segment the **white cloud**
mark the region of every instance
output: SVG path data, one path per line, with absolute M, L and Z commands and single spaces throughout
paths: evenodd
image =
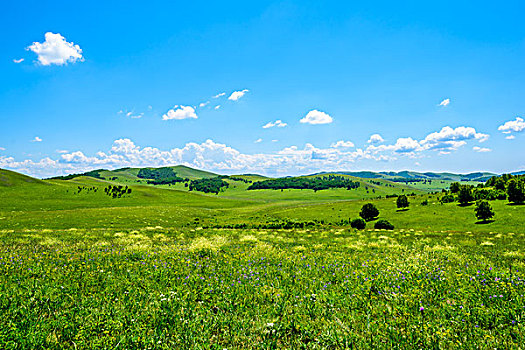
M 219 98 L 226 95 L 226 94 L 227 93 L 224 92 L 220 93 L 212 97 L 213 98 Z
M 264 140 L 261 138 L 260 138 L 256 140 L 255 139 L 254 143 L 260 143 Z
M 384 142 L 384 140 L 380 134 L 372 134 L 367 142 L 367 143 L 371 144 L 375 144 Z
M 210 103 L 210 101 L 205 101 L 207 102 L 203 102 L 199 104 L 200 109 L 201 108 L 204 107 Z
M 21 59 L 13 59 L 13 62 L 17 64 L 18 64 L 24 61 L 24 58 L 19 58 Z
M 192 118 L 195 119 L 199 118 L 195 112 L 195 109 L 191 106 L 189 106 L 175 105 L 173 109 L 169 109 L 167 113 L 163 115 L 162 119 L 165 120 L 169 120 L 174 119 L 179 120 Z
M 331 146 L 333 148 L 349 148 L 354 147 L 354 143 L 350 141 L 345 141 L 341 140 L 334 143 L 332 143 Z
M 516 119 L 511 121 L 508 121 L 498 127 L 498 130 L 504 132 L 502 133 L 520 132 L 524 130 L 525 128 L 525 123 L 524 119 L 520 117 L 516 117 Z
M 476 146 L 474 146 L 473 149 L 474 151 L 484 153 L 489 152 L 492 150 L 488 148 L 483 148 Z
M 221 108 L 221 105 L 218 105 L 213 108 L 216 110 L 217 110 Z
M 243 97 L 249 90 L 247 89 L 243 89 L 245 90 L 236 91 L 232 92 L 232 93 L 228 98 L 228 100 L 235 101 L 236 101 Z
M 484 143 L 489 137 L 489 135 L 477 132 L 474 128 L 461 126 L 454 129 L 448 126 L 444 126 L 439 132 L 435 132 L 427 135 L 425 139 L 420 142 L 425 149 L 445 150 L 454 150 L 466 144 L 466 141 L 474 139 Z
M 5 151 L 6 149 L 4 147 L 0 147 L 0 151 Z
M 56 152 L 62 154 L 69 153 L 69 151 L 67 150 L 56 150 Z
M 40 137 L 36 136 L 33 140 L 30 141 L 32 142 L 42 142 L 42 139 Z
M 450 104 L 450 100 L 451 99 L 447 98 L 445 99 L 439 103 L 439 106 L 445 107 L 449 105 Z
M 330 116 L 326 113 L 316 110 L 310 110 L 312 111 L 308 112 L 306 116 L 299 121 L 302 123 L 306 123 L 315 125 L 320 124 L 325 124 L 332 123 L 333 120 L 331 116 Z
M 295 146 L 286 147 L 274 152 L 249 154 L 241 152 L 229 146 L 210 140 L 200 143 L 190 142 L 179 148 L 167 149 L 162 150 L 154 147 L 140 147 L 131 140 L 126 138 L 115 140 L 110 150 L 97 152 L 93 155 L 86 155 L 80 150 L 62 153 L 56 159 L 46 158 L 36 161 L 29 159 L 18 161 L 12 157 L 0 156 L 0 168 L 6 168 L 36 176 L 50 176 L 67 173 L 77 173 L 96 168 L 104 168 L 113 169 L 123 167 L 156 167 L 180 164 L 222 173 L 254 172 L 269 175 L 307 174 L 324 170 L 339 171 L 356 169 L 355 163 L 362 161 L 395 161 L 398 157 L 421 158 L 430 150 L 435 150 L 441 155 L 449 154 L 459 147 L 466 144 L 468 140 L 479 140 L 483 134 L 457 131 L 451 134 L 461 134 L 464 139 L 459 140 L 457 136 L 442 136 L 451 132 L 442 131 L 434 133 L 419 141 L 410 137 L 398 138 L 394 144 L 370 145 L 365 149 L 340 146 L 350 146 L 350 141 L 339 141 L 326 148 L 318 148 L 308 143 L 302 148 Z M 444 142 L 444 146 L 432 148 L 427 145 L 435 146 L 436 143 Z M 474 151 L 487 152 L 482 147 L 474 148 Z M 259 138 L 255 143 L 263 142 Z
M 143 117 L 144 115 L 144 113 L 135 114 L 134 111 L 129 111 L 123 112 L 125 111 L 121 110 L 117 113 L 120 114 L 125 114 L 125 116 L 134 119 L 138 119 Z
M 513 135 L 508 135 L 510 136 L 506 136 L 506 139 L 513 140 L 511 139 L 515 139 L 515 136 Z
M 275 142 L 273 143 L 280 141 L 276 139 L 272 139 L 274 140 L 271 140 L 271 142 Z
M 275 122 L 269 122 L 262 127 L 265 129 L 275 127 L 282 128 L 287 126 L 287 123 L 285 123 L 280 120 L 276 120 Z
M 65 38 L 59 33 L 55 34 L 48 31 L 45 35 L 45 40 L 43 43 L 35 42 L 26 49 L 36 53 L 38 61 L 41 65 L 47 66 L 52 65 L 62 65 L 79 61 L 84 61 L 82 54 L 82 49 L 77 45 L 72 42 L 67 42 Z
M 400 153 L 407 153 L 414 152 L 420 150 L 421 147 L 419 142 L 409 137 L 405 138 L 401 138 L 397 139 L 396 143 L 393 148 L 394 151 Z

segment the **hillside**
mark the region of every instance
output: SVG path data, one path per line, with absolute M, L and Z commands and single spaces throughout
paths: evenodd
M 380 178 L 398 182 L 400 182 L 430 180 L 455 181 L 473 181 L 484 182 L 493 176 L 497 175 L 497 174 L 486 172 L 477 172 L 465 174 L 459 174 L 444 172 L 439 173 L 431 172 L 425 172 L 425 173 L 410 171 L 401 171 L 397 172 L 391 171 L 376 172 L 372 171 L 363 171 L 349 172 L 344 171 L 335 173 L 364 178 Z M 323 172 L 318 174 L 324 174 Z
M 0 169 L 0 186 L 7 187 L 27 184 L 46 185 L 46 182 L 32 177 L 15 172 L 3 169 Z

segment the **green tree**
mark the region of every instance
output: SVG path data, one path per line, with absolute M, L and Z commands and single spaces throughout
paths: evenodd
M 389 222 L 387 220 L 381 219 L 376 222 L 374 226 L 375 229 L 381 229 L 392 230 L 394 229 L 394 225 L 393 225 Z
M 379 215 L 379 211 L 374 204 L 370 203 L 366 203 L 368 204 L 363 205 L 359 214 L 365 221 L 369 221 L 375 218 Z
M 501 177 L 497 177 L 494 181 L 494 188 L 498 190 L 505 190 L 505 180 Z
M 467 185 L 461 185 L 458 194 L 458 202 L 462 205 L 466 205 L 470 202 L 474 200 L 474 198 L 472 192 L 471 187 Z
M 356 219 L 351 220 L 350 224 L 352 228 L 354 228 L 360 230 L 364 229 L 366 227 L 366 223 L 363 219 L 359 218 L 354 218 Z
M 523 182 L 522 182 L 517 179 L 510 179 L 507 185 L 507 197 L 509 201 L 518 204 L 522 204 L 525 200 L 525 192 Z
M 450 184 L 450 190 L 452 193 L 456 193 L 460 191 L 461 186 L 459 182 L 454 182 Z
M 478 220 L 481 220 L 485 222 L 490 219 L 494 216 L 494 212 L 491 206 L 488 201 L 484 200 L 481 200 L 476 203 L 475 214 Z
M 397 197 L 397 201 L 396 202 L 397 208 L 407 208 L 409 207 L 409 203 L 408 199 L 406 195 L 401 195 Z

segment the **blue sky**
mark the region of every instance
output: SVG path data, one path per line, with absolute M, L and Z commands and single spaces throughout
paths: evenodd
M 39 1 L 3 2 L 0 6 L 0 27 L 4 33 L 0 41 L 0 167 L 42 177 L 99 168 L 116 168 L 126 166 L 158 166 L 183 164 L 229 174 L 251 172 L 272 175 L 291 175 L 334 170 L 400 170 L 469 172 L 479 170 L 501 172 L 525 169 L 525 123 L 525 29 L 522 16 L 525 11 L 524 2 L 496 2 L 419 1 L 393 2 L 300 1 L 159 2 L 123 1 L 75 3 L 70 1 L 46 3 Z

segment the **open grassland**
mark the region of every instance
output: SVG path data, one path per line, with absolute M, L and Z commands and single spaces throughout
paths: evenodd
M 520 348 L 525 342 L 525 274 L 524 233 L 484 234 L 404 230 L 389 231 L 336 229 L 290 230 L 229 230 L 169 229 L 151 227 L 138 230 L 4 230 L 0 232 L 0 343 L 3 348 L 67 348 L 76 349 L 121 348 L 181 349 L 186 348 L 235 349 L 306 348 Z
M 218 349 L 433 348 L 521 348 L 525 340 L 525 205 L 510 205 L 506 199 L 489 201 L 495 212 L 495 221 L 477 222 L 473 205 L 441 204 L 438 194 L 391 181 L 362 179 L 359 189 L 331 189 L 315 191 L 309 189 L 247 190 L 249 183 L 227 179 L 231 187 L 217 195 L 189 192 L 183 184 L 150 186 L 130 182 L 122 197 L 108 196 L 107 187 L 125 183 L 87 177 L 44 181 L 0 170 L 0 345 L 1 349 L 50 348 L 90 349 L 126 348 L 175 349 Z M 359 216 L 362 205 L 371 201 L 379 210 L 379 219 L 386 219 L 396 227 L 393 231 L 373 230 L 374 220 L 362 232 L 349 228 L 348 220 Z M 412 193 L 409 210 L 397 210 L 395 198 L 383 198 L 387 195 Z M 131 177 L 138 169 L 125 169 L 124 174 Z M 291 225 L 293 230 L 275 229 Z

